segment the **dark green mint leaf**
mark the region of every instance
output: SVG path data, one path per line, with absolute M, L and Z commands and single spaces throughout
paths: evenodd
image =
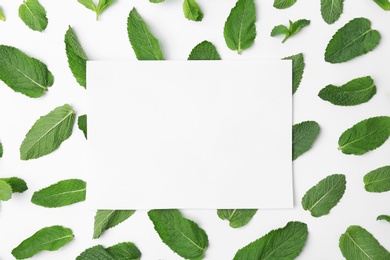
M 320 126 L 314 121 L 305 121 L 294 125 L 292 130 L 293 132 L 293 144 L 292 142 L 293 150 L 293 160 L 297 159 L 299 156 L 306 152 L 310 149 L 317 138 L 318 135 L 320 131 Z
M 114 259 L 119 260 L 137 260 L 141 259 L 141 253 L 139 250 L 133 243 L 129 242 L 124 242 L 112 246 L 107 248 L 106 250 Z
M 193 21 L 200 21 L 203 19 L 203 15 L 202 11 L 199 6 L 195 0 L 184 0 L 183 5 L 183 11 L 186 18 Z
M 338 20 L 341 15 L 343 11 L 343 8 L 344 0 L 321 0 L 321 14 L 324 21 L 329 24 L 332 24 Z
M 238 228 L 243 226 L 247 224 L 253 217 L 256 213 L 258 209 L 220 209 L 216 211 L 218 215 L 222 220 L 228 220 L 229 222 L 230 227 L 234 228 Z
M 4 181 L 10 185 L 13 193 L 22 193 L 28 189 L 26 182 L 22 179 L 16 177 L 12 177 L 10 178 L 0 178 L 0 181 Z
M 274 0 L 274 2 L 273 6 L 278 9 L 285 9 L 290 7 L 295 4 L 297 0 Z
M 388 0 L 375 0 L 373 1 L 379 5 L 377 6 L 379 6 L 384 10 L 389 11 L 390 9 L 390 1 Z
M 374 170 L 368 173 L 364 176 L 365 189 L 369 192 L 385 192 L 390 191 L 390 166 L 385 166 Z
M 98 210 L 96 213 L 95 217 L 94 226 L 94 231 L 93 238 L 95 239 L 100 237 L 102 233 L 108 229 L 112 228 L 126 220 L 131 216 L 134 214 L 135 210 Z
M 87 139 L 87 115 L 82 115 L 78 117 L 78 126 L 79 128 L 83 133 L 86 139 Z
M 96 245 L 83 251 L 80 255 L 76 257 L 76 260 L 115 260 L 106 250 L 102 245 Z
M 282 42 L 283 43 L 289 38 L 296 34 L 303 28 L 309 25 L 310 23 L 310 21 L 305 19 L 300 19 L 295 22 L 289 21 L 289 28 L 285 27 L 287 26 L 281 25 L 275 26 L 271 32 L 271 36 L 274 37 L 278 35 L 285 35 L 285 37 Z
M 46 28 L 48 24 L 48 20 L 46 16 L 46 11 L 42 5 L 37 1 L 39 0 L 24 0 L 23 4 L 20 5 L 19 10 L 19 16 L 24 23 L 32 30 L 41 32 L 46 29 Z
M 215 47 L 211 42 L 207 41 L 203 41 L 194 47 L 191 52 L 188 58 L 188 60 L 221 60 L 221 58 Z
M 294 94 L 297 90 L 299 87 L 303 76 L 305 65 L 304 61 L 304 57 L 302 53 L 300 53 L 298 54 L 283 58 L 283 60 L 292 60 L 293 70 L 293 86 L 292 93 Z
M 3 146 L 1 142 L 0 143 L 0 159 L 3 155 Z
M 381 215 L 377 217 L 377 220 L 384 220 L 390 223 L 390 216 L 388 215 Z
M 10 199 L 11 199 L 12 195 L 12 188 L 6 181 L 2 180 L 0 180 L 0 201 L 6 201 Z

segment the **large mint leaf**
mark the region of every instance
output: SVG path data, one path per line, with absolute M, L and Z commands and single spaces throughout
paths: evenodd
M 255 24 L 256 20 L 256 8 L 254 0 L 238 0 L 235 6 L 231 11 L 225 23 L 224 30 L 224 35 L 225 41 L 228 47 L 232 50 L 237 50 L 238 54 L 241 54 L 243 50 L 245 50 L 252 46 L 256 37 L 256 28 Z
M 93 238 L 95 239 L 100 237 L 102 233 L 106 230 L 116 226 L 117 225 L 128 219 L 129 217 L 133 215 L 135 211 L 133 210 L 97 210 L 95 217 Z
M 344 0 L 321 0 L 321 14 L 324 21 L 329 24 L 332 24 L 338 20 L 341 15 L 343 11 Z
M 228 220 L 229 222 L 230 227 L 234 228 L 238 228 L 243 226 L 247 224 L 253 217 L 256 213 L 258 209 L 218 209 L 217 212 L 218 216 L 223 220 Z
M 20 259 L 30 258 L 40 252 L 45 250 L 50 251 L 55 251 L 72 241 L 74 236 L 71 229 L 60 226 L 52 226 L 50 227 L 46 227 L 38 231 L 33 235 L 25 240 L 15 248 L 12 250 L 12 254 L 15 258 Z
M 363 18 L 355 18 L 338 30 L 329 43 L 326 48 L 325 57 L 325 61 L 332 63 L 338 63 L 345 62 L 374 50 L 377 45 L 379 44 L 381 37 L 379 32 L 371 28 L 371 23 L 369 19 Z
M 188 58 L 188 60 L 221 60 L 221 58 L 216 48 L 211 42 L 207 41 L 203 41 L 194 47 L 191 52 Z
M 292 83 L 293 87 L 292 91 L 293 95 L 297 90 L 299 87 L 302 80 L 305 66 L 304 59 L 304 57 L 302 53 L 300 53 L 298 54 L 283 58 L 283 60 L 292 60 L 293 72 L 293 76 Z
M 10 199 L 11 199 L 12 195 L 12 188 L 6 181 L 2 180 L 0 180 L 0 201 L 6 201 Z
M 364 177 L 365 189 L 370 192 L 385 192 L 390 191 L 390 166 L 384 166 L 367 173 Z
M 10 185 L 13 193 L 22 193 L 28 189 L 26 182 L 22 179 L 15 177 L 11 177 L 9 178 L 0 178 L 0 181 L 4 181 Z
M 285 9 L 290 7 L 295 4 L 297 0 L 274 0 L 274 2 L 273 6 L 278 9 Z
M 164 243 L 173 251 L 182 257 L 188 259 L 202 259 L 208 246 L 208 237 L 204 230 L 199 227 L 195 222 L 183 217 L 179 210 L 174 209 L 170 210 L 152 210 L 148 212 L 149 217 L 152 221 L 155 229 Z
M 21 145 L 20 150 L 20 157 L 22 160 L 26 160 L 38 158 L 48 154 L 54 151 L 60 146 L 62 142 L 69 138 L 72 132 L 73 126 L 75 119 L 75 113 L 69 105 L 66 104 L 56 108 L 47 115 L 40 117 L 35 123 L 26 135 L 26 136 Z
M 384 10 L 389 11 L 390 9 L 390 1 L 388 0 L 375 0 L 373 1 L 379 5 L 377 6 L 379 6 Z
M 138 13 L 134 7 L 129 14 L 128 19 L 127 27 L 129 40 L 138 60 L 164 60 L 164 57 L 160 48 L 159 42 L 152 34 L 149 29 L 147 25 L 142 18 Z
M 340 137 L 338 142 L 339 148 L 344 154 L 348 154 L 361 155 L 366 153 L 379 147 L 389 138 L 390 132 L 390 117 L 386 116 L 382 116 L 378 117 L 375 117 L 364 120 L 356 124 L 352 127 L 345 131 Z
M 24 94 L 30 97 L 36 98 L 42 96 L 54 82 L 54 78 L 50 71 L 47 68 L 47 66 L 38 60 L 28 56 L 16 48 L 10 46 L 0 45 L 0 79 L 12 89 L 17 92 Z
M 298 124 L 295 124 L 292 129 L 293 141 L 292 145 L 293 149 L 293 160 L 297 159 L 297 158 L 310 149 L 317 138 L 318 135 L 320 131 L 320 126 L 314 121 L 306 121 Z
M 37 1 L 39 0 L 24 0 L 24 2 L 20 5 L 19 10 L 19 16 L 24 23 L 32 30 L 41 32 L 46 29 L 46 28 L 48 24 L 48 20 L 46 16 L 46 11 L 42 5 Z
M 341 235 L 339 242 L 339 246 L 342 253 L 346 260 L 381 260 L 390 259 L 390 253 L 377 241 L 373 235 L 363 228 L 359 226 L 350 226 L 343 235 Z
M 263 260 L 267 259 L 290 260 L 295 259 L 301 252 L 306 242 L 308 234 L 307 224 L 299 222 L 289 222 L 285 227 L 270 231 L 269 233 L 244 247 L 238 251 L 234 257 L 234 260 L 246 260 L 250 259 Z
M 203 19 L 203 15 L 202 11 L 199 6 L 195 0 L 184 0 L 183 5 L 183 11 L 186 18 L 193 21 L 200 21 Z

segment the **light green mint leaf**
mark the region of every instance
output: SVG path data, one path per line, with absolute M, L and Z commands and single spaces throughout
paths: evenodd
M 0 8 L 0 20 L 2 21 L 6 21 L 6 18 L 3 11 L 1 7 Z
M 364 120 L 356 124 L 352 127 L 345 131 L 340 137 L 338 142 L 339 148 L 344 154 L 348 154 L 361 155 L 376 149 L 382 145 L 389 138 L 390 132 L 390 117 L 386 116 L 382 116 L 378 117 L 375 117 Z
M 355 18 L 338 30 L 329 43 L 326 48 L 325 57 L 325 61 L 332 63 L 340 63 L 345 62 L 374 50 L 379 43 L 381 38 L 380 34 L 378 31 L 371 29 L 371 23 L 369 19 L 363 18 Z
M 390 253 L 381 245 L 379 243 L 374 236 L 363 228 L 359 226 L 349 226 L 345 233 L 341 235 L 339 242 L 339 247 L 342 253 L 346 260 L 379 260 L 390 259 Z
M 49 208 L 61 207 L 84 201 L 86 197 L 86 184 L 83 180 L 75 179 L 70 179 L 68 180 L 63 180 L 56 183 L 38 191 L 34 192 L 32 197 L 31 202 L 37 205 Z
M 320 127 L 317 122 L 313 121 L 305 121 L 294 125 L 292 130 L 293 140 L 292 146 L 293 148 L 293 160 L 297 159 L 300 156 L 304 153 L 308 151 L 312 146 L 320 132 Z
M 285 37 L 282 42 L 283 43 L 288 39 L 299 32 L 301 29 L 309 25 L 310 23 L 310 21 L 305 19 L 300 19 L 295 22 L 289 21 L 289 28 L 285 27 L 287 26 L 281 25 L 275 26 L 271 32 L 271 36 L 274 37 L 278 35 L 285 35 Z
M 221 60 L 221 58 L 216 48 L 211 42 L 207 41 L 203 41 L 194 47 L 191 52 L 188 58 L 188 60 Z
M 85 88 L 86 88 L 86 65 L 88 58 L 80 44 L 76 35 L 73 29 L 70 25 L 65 35 L 65 45 L 69 68 L 71 69 L 73 75 L 79 84 Z
M 138 60 L 164 60 L 164 57 L 160 48 L 159 42 L 151 33 L 147 25 L 142 18 L 138 13 L 134 7 L 129 14 L 128 19 L 127 27 L 129 40 Z
M 92 1 L 94 0 L 78 0 L 79 3 L 83 5 L 88 9 L 93 11 L 96 12 L 96 6 L 94 2 Z
M 165 1 L 166 0 L 149 0 L 149 2 L 154 3 L 161 3 Z
M 203 18 L 203 14 L 199 6 L 195 0 L 184 0 L 183 5 L 183 11 L 186 18 L 193 21 L 201 21 Z
M 319 217 L 328 214 L 332 208 L 336 206 L 343 196 L 345 192 L 346 186 L 346 180 L 345 175 L 339 174 L 334 174 L 327 177 L 319 182 L 315 186 L 308 190 L 302 199 L 302 206 L 304 210 L 310 211 L 313 217 Z
M 229 222 L 230 227 L 234 228 L 238 228 L 243 226 L 247 224 L 253 217 L 256 213 L 258 209 L 218 209 L 217 212 L 218 216 L 223 220 L 228 220 Z
M 4 181 L 10 185 L 13 193 L 22 193 L 28 189 L 26 182 L 22 179 L 16 177 L 12 177 L 10 178 L 0 178 L 0 181 Z
M 99 0 L 97 7 L 93 1 L 94 0 L 79 0 L 77 1 L 86 7 L 86 8 L 91 10 L 95 12 L 96 16 L 96 20 L 98 20 L 100 15 L 110 6 L 116 1 L 114 0 Z
M 10 46 L 0 45 L 0 79 L 13 90 L 21 93 L 30 97 L 35 98 L 42 96 L 54 82 L 54 78 L 50 71 L 47 68 L 47 66 L 38 60 L 28 56 L 16 48 Z
M 55 251 L 72 241 L 74 236 L 71 229 L 60 226 L 49 226 L 51 227 L 46 227 L 38 231 L 33 235 L 25 240 L 15 248 L 12 251 L 12 255 L 17 259 L 24 259 L 29 258 L 44 250 L 51 251 Z
M 71 107 L 67 104 L 56 108 L 45 116 L 40 117 L 30 129 L 22 143 L 20 149 L 20 156 L 21 160 L 26 160 L 38 158 L 48 154 L 54 151 L 60 146 L 62 142 L 69 138 L 72 132 L 73 126 L 75 119 L 75 113 Z
M 0 159 L 3 155 L 3 146 L 1 142 L 0 143 Z
M 318 96 L 322 99 L 331 103 L 335 105 L 346 106 L 352 106 L 364 103 L 369 101 L 376 93 L 376 87 L 373 80 L 370 76 L 366 76 L 368 77 L 363 77 L 352 80 L 345 84 L 340 87 L 333 85 L 329 85 L 324 88 L 319 92 Z
M 390 216 L 388 215 L 381 215 L 377 217 L 377 220 L 384 220 L 390 223 Z
M 241 54 L 243 50 L 245 50 L 252 46 L 256 37 L 256 8 L 254 0 L 238 0 L 235 6 L 231 11 L 225 23 L 224 30 L 224 35 L 225 41 L 228 47 L 232 50 L 237 50 L 238 54 Z
M 135 210 L 97 210 L 95 217 L 94 224 L 94 231 L 93 238 L 95 239 L 100 237 L 102 233 L 108 229 L 109 229 L 116 226 L 126 220 L 135 213 Z
M 87 139 L 87 115 L 82 115 L 78 117 L 78 126 L 79 128 L 83 133 L 86 139 Z
M 87 249 L 78 256 L 76 260 L 114 260 L 137 260 L 141 259 L 141 253 L 138 249 L 133 243 L 129 242 L 123 242 L 107 248 L 102 247 L 104 246 L 98 245 Z
M 283 58 L 283 60 L 292 60 L 293 70 L 293 83 L 292 81 L 293 86 L 292 93 L 294 94 L 297 90 L 299 87 L 302 80 L 303 75 L 305 66 L 304 59 L 304 57 L 302 53 L 300 53 L 298 54 Z
M 32 30 L 41 32 L 46 29 L 46 28 L 48 24 L 48 20 L 46 16 L 46 11 L 42 5 L 37 1 L 39 0 L 24 0 L 23 4 L 20 5 L 19 10 L 19 16 L 24 23 Z
M 385 192 L 390 191 L 390 166 L 385 166 L 374 170 L 368 173 L 364 176 L 365 189 L 369 192 Z
M 278 9 L 285 9 L 290 7 L 295 4 L 297 0 L 274 0 L 274 2 L 273 6 Z
M 321 0 L 321 14 L 324 21 L 329 24 L 332 24 L 338 20 L 341 15 L 343 11 L 343 8 L 344 0 Z
M 390 9 L 390 1 L 388 0 L 375 0 L 373 1 L 379 5 L 377 6 L 379 6 L 384 10 L 389 11 Z
M 204 230 L 199 227 L 195 222 L 183 217 L 179 210 L 173 209 L 168 210 L 152 210 L 148 212 L 149 217 L 153 223 L 155 229 L 164 243 L 173 251 L 185 259 L 195 260 L 196 259 L 202 259 L 208 246 L 208 237 Z
M 289 222 L 285 227 L 270 231 L 269 233 L 249 244 L 238 251 L 234 257 L 234 260 L 245 260 L 250 259 L 263 260 L 267 259 L 290 260 L 295 259 L 301 252 L 306 242 L 308 234 L 307 224 L 299 222 Z
M 6 201 L 10 199 L 11 199 L 12 195 L 12 187 L 6 181 L 2 180 L 0 180 L 0 201 Z
M 106 250 L 102 245 L 96 245 L 83 251 L 80 255 L 76 257 L 76 260 L 101 260 L 115 260 Z

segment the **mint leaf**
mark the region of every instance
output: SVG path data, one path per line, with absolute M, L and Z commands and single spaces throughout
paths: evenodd
M 195 0 L 184 0 L 183 5 L 183 11 L 186 18 L 193 21 L 201 21 L 203 18 L 203 14 L 199 6 Z
M 363 228 L 359 226 L 350 226 L 343 235 L 341 235 L 339 242 L 339 247 L 344 257 L 348 260 L 375 260 L 390 259 L 390 253 L 376 240 L 374 236 Z
M 10 199 L 11 199 L 12 195 L 12 188 L 6 181 L 2 180 L 0 180 L 0 201 L 6 201 Z
M 310 210 L 312 217 L 319 217 L 328 214 L 332 208 L 336 206 L 345 193 L 346 185 L 346 180 L 345 175 L 339 174 L 334 174 L 329 176 L 322 180 L 313 187 L 306 192 L 302 199 L 302 206 L 304 210 Z
M 0 45 L 0 79 L 13 90 L 21 93 L 30 97 L 35 98 L 42 96 L 54 82 L 54 78 L 50 71 L 47 68 L 47 66 L 38 60 L 28 56 L 16 48 L 10 46 Z
M 283 58 L 283 60 L 292 60 L 293 72 L 293 86 L 292 93 L 294 94 L 297 90 L 299 87 L 303 76 L 305 65 L 304 61 L 304 57 L 302 53 L 300 53 L 298 54 Z
M 3 155 L 3 147 L 1 141 L 0 144 L 0 159 Z
M 355 18 L 338 30 L 329 43 L 326 48 L 325 57 L 325 61 L 332 63 L 340 63 L 345 62 L 374 50 L 380 41 L 381 37 L 378 31 L 371 29 L 371 23 L 369 19 L 363 18 Z
M 12 250 L 12 254 L 15 258 L 20 259 L 30 258 L 40 252 L 45 250 L 50 251 L 55 251 L 72 241 L 74 236 L 71 229 L 60 226 L 51 226 L 43 228 L 30 237 L 25 240 L 15 248 Z
M 329 85 L 324 88 L 319 92 L 318 96 L 322 99 L 330 102 L 335 105 L 346 106 L 352 106 L 364 103 L 369 101 L 376 93 L 376 87 L 373 80 L 370 76 L 366 76 L 368 77 L 363 77 L 352 80 L 345 84 L 340 87 L 333 85 Z
M 329 24 L 332 24 L 338 20 L 341 15 L 343 11 L 343 8 L 344 0 L 321 0 L 321 14 L 324 21 Z
M 149 217 L 153 223 L 155 229 L 164 243 L 173 251 L 182 257 L 188 259 L 202 259 L 208 246 L 208 237 L 204 230 L 199 227 L 195 222 L 183 217 L 179 210 L 173 209 L 169 210 L 150 210 L 148 213 Z
M 0 20 L 5 21 L 6 21 L 6 18 L 3 11 L 1 7 L 0 8 Z
M 19 16 L 24 23 L 32 30 L 41 32 L 46 29 L 46 28 L 48 24 L 48 20 L 46 16 L 46 11 L 42 5 L 37 1 L 39 0 L 24 0 L 23 4 L 20 5 L 19 10 Z
M 289 222 L 285 227 L 270 231 L 269 233 L 244 247 L 238 251 L 234 257 L 234 260 L 240 260 L 255 259 L 259 260 L 266 259 L 276 259 L 291 260 L 296 258 L 301 252 L 306 242 L 308 234 L 307 224 L 299 222 Z
M 86 184 L 83 180 L 75 179 L 70 179 L 68 180 L 63 180 L 58 182 L 38 191 L 34 192 L 31 201 L 33 203 L 40 206 L 51 208 L 61 207 L 84 201 L 86 197 Z
M 345 131 L 340 137 L 338 142 L 339 148 L 344 154 L 348 154 L 361 155 L 366 153 L 379 147 L 389 138 L 390 132 L 390 117 L 386 116 L 382 116 L 378 117 L 375 117 L 364 120 L 356 124 L 352 127 Z
M 258 209 L 218 209 L 217 212 L 218 216 L 223 220 L 228 220 L 229 222 L 230 227 L 234 228 L 238 228 L 243 226 L 247 224 L 253 217 L 256 213 Z
M 215 47 L 211 42 L 207 41 L 203 41 L 194 47 L 191 52 L 188 58 L 188 60 L 221 60 L 221 58 Z
M 73 75 L 79 84 L 85 88 L 86 88 L 86 65 L 88 58 L 80 44 L 76 35 L 73 29 L 70 25 L 65 35 L 65 45 L 69 68 L 71 69 Z
M 83 133 L 86 139 L 87 139 L 87 115 L 82 115 L 78 117 L 78 127 Z
M 97 7 L 93 1 L 94 0 L 78 0 L 78 2 L 86 7 L 86 8 L 91 10 L 95 12 L 96 16 L 96 20 L 98 20 L 100 15 L 110 6 L 116 1 L 114 0 L 99 0 Z
M 388 0 L 375 0 L 373 1 L 379 5 L 377 6 L 379 6 L 384 10 L 389 11 L 390 9 L 390 1 Z
M 67 104 L 56 108 L 46 115 L 39 118 L 31 128 L 27 134 L 20 147 L 20 156 L 21 160 L 26 160 L 38 158 L 48 154 L 54 151 L 60 146 L 62 142 L 69 138 L 71 134 L 75 118 L 75 113 L 71 107 Z
M 83 251 L 80 255 L 76 257 L 76 260 L 96 260 L 94 259 L 101 260 L 115 260 L 106 250 L 102 245 L 97 245 Z
M 0 181 L 3 181 L 7 183 L 11 186 L 12 192 L 13 193 L 22 193 L 28 189 L 26 182 L 22 179 L 16 177 L 12 177 L 10 178 L 0 178 Z
M 289 28 L 285 27 L 287 26 L 281 25 L 275 26 L 271 32 L 271 36 L 274 37 L 278 35 L 285 35 L 285 37 L 282 42 L 283 43 L 288 39 L 299 32 L 301 29 L 309 25 L 311 20 L 301 19 L 294 22 L 290 21 L 289 22 Z
M 256 20 L 256 8 L 254 0 L 238 0 L 234 8 L 232 8 L 230 13 L 225 23 L 224 30 L 224 35 L 225 41 L 228 47 L 232 50 L 237 50 L 238 54 L 241 54 L 243 50 L 245 50 L 252 46 L 256 37 L 256 28 L 255 24 Z
M 159 42 L 150 32 L 148 27 L 142 18 L 138 13 L 134 7 L 129 14 L 128 19 L 127 27 L 129 40 L 138 60 L 164 60 L 164 57 L 160 48 Z
M 105 260 L 139 260 L 141 257 L 141 253 L 138 249 L 133 243 L 129 242 L 124 242 L 112 246 L 108 248 L 104 248 L 103 246 L 99 245 L 92 247 L 87 249 L 78 256 L 75 260 L 100 260 L 98 259 Z
M 295 4 L 297 0 L 274 0 L 274 2 L 273 6 L 278 9 L 285 9 L 290 7 L 294 4 Z
M 93 237 L 94 239 L 99 238 L 104 231 L 113 227 L 114 227 L 119 224 L 126 220 L 135 213 L 135 210 L 97 210 L 95 217 L 94 226 L 94 232 Z
M 306 121 L 298 124 L 295 124 L 292 129 L 293 141 L 292 145 L 293 149 L 293 160 L 297 159 L 297 158 L 310 149 L 317 138 L 318 135 L 320 131 L 320 126 L 314 121 Z
M 154 3 L 160 3 L 166 1 L 164 0 L 149 0 L 149 2 Z
M 372 171 L 368 173 L 364 176 L 365 190 L 369 192 L 383 192 L 390 191 L 390 166 L 386 166 L 379 168 Z
M 377 217 L 377 220 L 384 220 L 388 222 L 390 222 L 390 216 L 388 215 L 381 215 Z

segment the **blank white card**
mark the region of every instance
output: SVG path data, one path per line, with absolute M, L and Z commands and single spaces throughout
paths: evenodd
M 292 68 L 291 61 L 95 61 L 87 64 L 88 106 L 88 189 L 87 198 L 91 207 L 101 209 L 145 209 L 190 208 L 214 209 L 229 208 L 288 208 L 293 206 L 292 177 Z

